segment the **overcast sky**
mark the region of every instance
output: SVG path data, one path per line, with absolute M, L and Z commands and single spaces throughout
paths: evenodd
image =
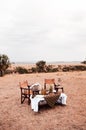
M 48 62 L 49 61 L 81 61 L 85 60 L 86 56 L 86 0 L 0 0 L 0 54 L 4 54 L 8 55 L 8 56 L 12 62 L 21 61 L 35 61 L 44 60 Z

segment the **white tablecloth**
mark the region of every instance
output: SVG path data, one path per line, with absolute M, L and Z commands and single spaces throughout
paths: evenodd
M 38 106 L 39 102 L 45 100 L 43 95 L 36 95 L 33 99 L 31 96 L 30 100 L 31 98 L 31 108 L 34 112 L 38 112 Z
M 38 105 L 40 101 L 44 101 L 45 99 L 44 100 L 44 95 L 36 95 L 33 99 L 32 96 L 30 97 L 31 101 L 31 108 L 34 112 L 38 112 Z M 66 105 L 67 95 L 63 93 L 62 92 L 58 100 L 57 99 L 57 103 L 60 103 Z

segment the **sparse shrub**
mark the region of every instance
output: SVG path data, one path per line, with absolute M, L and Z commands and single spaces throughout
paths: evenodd
M 63 72 L 65 72 L 69 71 L 69 67 L 68 66 L 64 66 L 62 69 Z
M 73 66 L 64 66 L 62 70 L 63 72 L 72 71 L 85 71 L 86 70 L 86 66 L 82 65 L 75 65 Z
M 80 63 L 85 64 L 86 64 L 86 61 L 84 61 Z
M 52 72 L 57 72 L 58 70 L 58 68 L 54 68 L 53 67 Z
M 18 72 L 20 74 L 28 73 L 28 70 L 26 68 L 22 67 L 16 67 L 16 72 Z
M 32 73 L 36 73 L 37 72 L 37 68 L 36 67 L 32 67 L 31 70 Z
M 5 74 L 12 74 L 13 72 L 13 70 L 8 70 L 8 68 L 5 72 Z
M 47 67 L 46 65 L 46 72 L 52 72 L 52 65 L 48 65 Z
M 58 70 L 58 68 L 53 68 L 53 66 L 52 65 L 48 65 L 47 67 L 46 65 L 46 72 L 57 72 Z
M 75 66 L 76 70 L 79 71 L 85 71 L 86 70 L 86 66 L 80 65 L 79 66 Z
M 75 66 L 69 66 L 69 71 L 75 71 L 76 70 Z

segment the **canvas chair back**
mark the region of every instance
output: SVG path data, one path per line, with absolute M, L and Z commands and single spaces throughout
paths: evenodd
M 52 86 L 53 91 L 55 88 L 55 79 L 45 79 L 44 82 L 44 89 L 49 90 Z

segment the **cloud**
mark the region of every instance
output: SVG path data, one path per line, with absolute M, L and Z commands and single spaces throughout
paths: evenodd
M 14 0 L 16 1 L 8 0 L 9 1 L 3 0 L 0 5 L 0 47 L 1 53 L 7 53 L 11 58 L 11 60 L 18 61 L 28 61 L 41 59 L 45 59 L 49 61 L 64 60 L 79 60 L 84 59 L 82 58 L 86 56 L 86 51 L 85 53 L 86 47 L 86 15 L 85 0 L 71 0 L 73 1 L 65 0 L 59 0 L 61 1 L 55 0 L 42 0 L 44 1 L 36 0 L 30 0 L 32 1 L 24 0 Z

